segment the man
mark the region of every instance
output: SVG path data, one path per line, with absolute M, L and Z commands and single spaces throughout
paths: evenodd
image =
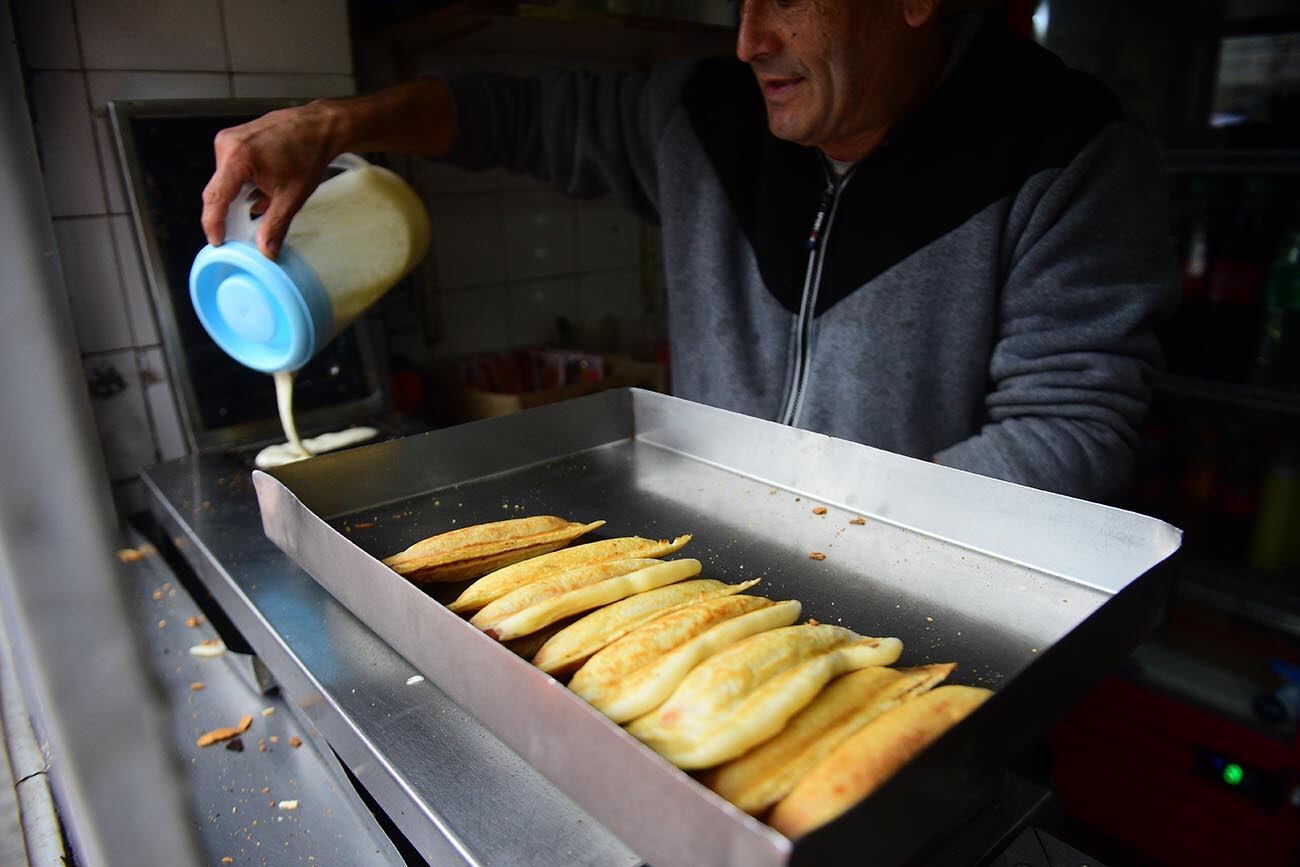
M 988 17 L 953 14 L 937 0 L 744 0 L 737 42 L 738 59 L 663 65 L 648 76 L 555 72 L 529 78 L 465 75 L 425 78 L 363 99 L 317 102 L 223 132 L 216 140 L 217 170 L 204 195 L 203 226 L 211 241 L 220 242 L 225 209 L 243 182 L 251 180 L 271 196 L 258 243 L 273 256 L 289 218 L 321 177 L 328 158 L 343 150 L 416 152 L 471 168 L 494 166 L 533 173 L 572 195 L 612 194 L 662 225 L 675 391 L 683 397 L 1029 485 L 1097 499 L 1115 491 L 1128 474 L 1159 351 L 1151 326 L 1176 301 L 1176 275 L 1165 216 L 1162 169 L 1154 146 L 1105 89 Z

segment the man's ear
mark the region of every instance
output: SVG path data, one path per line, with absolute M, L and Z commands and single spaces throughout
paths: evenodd
M 905 20 L 909 26 L 920 29 L 935 18 L 940 0 L 901 0 Z

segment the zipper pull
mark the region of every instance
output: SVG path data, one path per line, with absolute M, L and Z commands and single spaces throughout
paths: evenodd
M 832 182 L 827 184 L 822 194 L 816 215 L 807 240 L 807 250 L 816 250 L 821 230 L 823 226 L 836 189 L 836 184 Z

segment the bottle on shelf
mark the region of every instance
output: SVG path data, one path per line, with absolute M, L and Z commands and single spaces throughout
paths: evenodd
M 1255 384 L 1289 390 L 1300 390 L 1300 221 L 1287 234 L 1280 251 L 1269 269 L 1265 290 L 1264 317 L 1251 379 Z
M 1281 454 L 1274 459 L 1266 473 L 1260 491 L 1258 516 L 1252 534 L 1249 555 L 1250 567 L 1259 572 L 1272 575 L 1300 571 L 1300 500 L 1300 462 L 1293 450 Z
M 1229 212 L 1221 238 L 1212 249 L 1206 285 L 1207 307 L 1204 375 L 1233 382 L 1245 382 L 1252 368 L 1261 316 L 1261 293 L 1269 251 L 1260 249 L 1266 238 L 1266 211 L 1271 192 L 1267 178 L 1249 178 L 1238 198 L 1224 200 Z

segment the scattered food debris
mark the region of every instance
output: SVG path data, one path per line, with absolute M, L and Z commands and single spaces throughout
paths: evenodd
M 367 529 L 375 527 L 375 522 L 369 521 L 364 522 L 356 522 L 353 527 L 361 529 Z
M 269 738 L 270 744 L 275 744 L 279 742 L 279 737 L 275 735 L 271 735 Z
M 822 561 L 826 559 L 826 554 L 822 552 L 816 551 L 808 553 L 808 557 L 813 560 Z
M 856 517 L 849 520 L 848 524 L 860 526 L 866 524 L 865 518 L 861 517 Z
M 261 790 L 262 795 L 263 794 L 267 794 L 271 791 L 269 786 L 264 786 Z
M 1038 648 L 1034 647 L 1036 648 L 1031 648 L 1031 653 L 1035 653 L 1035 655 L 1038 651 Z
M 827 512 L 827 508 L 823 506 L 817 506 L 812 509 L 813 514 L 820 515 L 825 515 Z
M 155 590 L 151 595 L 152 601 L 160 601 L 164 598 L 164 594 L 162 590 Z
M 202 616 L 192 615 L 185 620 L 185 625 L 190 628 L 195 628 L 205 621 Z
M 236 736 L 235 738 L 228 740 L 225 745 L 225 749 L 237 752 L 243 752 L 244 746 L 242 738 Z
M 931 616 L 926 616 L 926 621 L 931 623 L 934 622 L 934 618 Z
M 223 864 L 232 864 L 234 859 L 230 856 L 225 856 L 221 859 Z
M 160 619 L 158 622 L 158 628 L 161 629 L 166 628 L 168 622 L 164 619 Z
M 296 798 L 291 800 L 280 800 L 277 805 L 279 810 L 286 811 L 298 810 L 299 802 Z
M 267 745 L 265 739 L 258 739 L 258 751 L 263 753 L 267 751 Z
M 237 737 L 250 727 L 253 720 L 252 716 L 246 715 L 240 718 L 239 724 L 235 726 L 220 727 L 204 733 L 196 741 L 197 745 L 202 748 Z
M 205 689 L 205 684 L 201 681 L 190 682 L 189 689 L 196 692 Z
M 275 707 L 268 707 L 262 709 L 261 714 L 264 717 L 268 717 L 275 713 Z
M 410 676 L 405 682 L 407 686 L 419 684 L 426 679 L 421 675 L 417 675 Z
M 150 554 L 155 552 L 155 548 L 150 544 L 146 544 L 136 548 L 127 548 L 119 549 L 116 554 L 120 562 L 125 563 L 130 563 L 137 562 Z
M 296 749 L 301 746 L 302 742 L 301 738 L 296 735 L 289 737 L 289 741 L 290 746 Z
M 226 649 L 222 641 L 217 638 L 203 640 L 196 645 L 189 648 L 190 655 L 205 658 L 212 658 L 220 656 L 224 653 Z

